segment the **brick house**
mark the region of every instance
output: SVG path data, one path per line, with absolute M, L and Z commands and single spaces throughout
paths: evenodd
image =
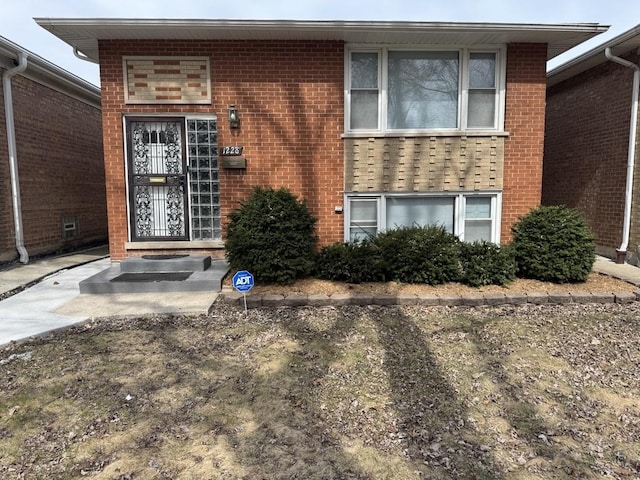
M 101 19 L 38 19 L 37 23 L 100 65 L 110 248 L 113 261 L 150 253 L 206 253 L 218 258 L 224 257 L 224 222 L 229 212 L 248 196 L 254 186 L 284 186 L 305 199 L 318 220 L 317 231 L 321 245 L 359 238 L 396 225 L 440 223 L 465 240 L 509 241 L 510 227 L 518 217 L 540 203 L 541 191 L 547 60 L 607 29 L 594 24 L 544 25 L 396 22 Z
M 98 243 L 103 244 L 107 241 L 107 222 L 99 88 L 79 78 L 0 36 L 0 71 L 3 81 L 1 86 L 0 107 L 3 112 L 0 119 L 0 264 L 14 261 L 18 258 L 25 264 L 31 256 L 63 252 Z
M 621 262 L 627 261 L 637 262 L 640 241 L 640 171 L 633 166 L 638 162 L 637 145 L 639 140 L 636 124 L 640 74 L 640 25 L 555 68 L 548 73 L 546 132 L 543 177 L 543 204 L 562 204 L 582 211 L 596 237 L 597 252 Z

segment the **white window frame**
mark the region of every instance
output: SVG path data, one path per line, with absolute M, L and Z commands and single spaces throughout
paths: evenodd
M 466 199 L 472 197 L 491 198 L 491 242 L 500 244 L 502 193 L 493 191 L 479 191 L 477 192 L 463 192 L 393 193 L 386 192 L 372 193 L 346 193 L 344 200 L 345 209 L 344 226 L 344 241 L 349 243 L 351 228 L 351 199 L 360 199 L 377 200 L 377 207 L 378 211 L 377 218 L 378 223 L 377 228 L 378 233 L 385 231 L 387 223 L 386 212 L 386 199 L 390 197 L 425 197 L 454 198 L 454 234 L 464 241 Z
M 383 95 L 382 78 L 382 70 L 383 72 L 381 49 L 376 49 L 366 48 L 364 49 L 352 50 L 352 52 L 377 54 L 378 60 L 377 86 L 378 94 L 378 101 L 377 105 L 378 117 L 378 129 L 380 126 L 380 122 L 382 109 L 385 108 L 385 113 L 386 111 L 385 102 L 383 102 L 383 96 L 386 100 L 386 89 Z M 349 93 L 349 109 L 345 118 L 345 129 L 351 131 L 370 131 L 366 129 L 351 129 L 351 80 L 351 53 L 348 53 L 345 57 L 346 89 Z M 356 90 L 368 90 L 366 89 L 353 89 Z
M 428 48 L 424 46 L 403 46 L 387 45 L 377 48 L 371 48 L 371 45 L 349 45 L 345 50 L 345 75 L 344 92 L 345 106 L 344 129 L 347 134 L 422 134 L 436 132 L 454 133 L 477 132 L 503 132 L 505 115 L 506 65 L 506 48 L 494 46 L 448 47 Z M 457 123 L 456 128 L 400 129 L 390 129 L 387 124 L 388 86 L 388 51 L 415 51 L 434 52 L 457 51 L 459 55 L 458 100 Z M 351 129 L 351 56 L 353 52 L 360 53 L 378 53 L 379 64 L 378 69 L 379 96 L 378 101 L 378 125 L 376 129 Z M 496 85 L 494 127 L 467 128 L 469 79 L 469 61 L 471 53 L 496 53 Z
M 381 200 L 380 196 L 374 195 L 363 195 L 353 196 L 353 195 L 349 198 L 356 198 L 359 200 L 369 201 L 370 202 L 375 203 L 377 215 L 376 216 L 376 230 L 380 231 L 379 230 L 379 225 L 381 225 L 382 218 L 381 207 Z M 350 240 L 351 234 L 351 201 L 349 199 L 346 203 L 347 207 L 347 213 L 345 217 L 346 221 L 345 228 L 345 238 Z

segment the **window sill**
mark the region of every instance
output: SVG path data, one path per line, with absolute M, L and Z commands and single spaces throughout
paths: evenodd
M 472 131 L 412 131 L 400 132 L 396 131 L 392 132 L 348 132 L 341 135 L 342 138 L 409 138 L 434 137 L 508 137 L 510 132 L 500 131 L 493 131 L 489 130 L 483 131 L 477 131 Z

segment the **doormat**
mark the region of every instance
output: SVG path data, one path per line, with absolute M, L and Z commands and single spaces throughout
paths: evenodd
M 187 254 L 171 254 L 163 255 L 158 254 L 154 255 L 143 255 L 142 258 L 146 260 L 170 260 L 184 258 L 190 256 Z
M 191 276 L 193 272 L 153 272 L 149 273 L 124 273 L 110 280 L 112 282 L 172 282 L 185 281 Z

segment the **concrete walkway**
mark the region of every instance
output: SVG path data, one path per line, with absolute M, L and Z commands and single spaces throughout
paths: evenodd
M 33 336 L 40 335 L 94 318 L 113 316 L 129 316 L 159 314 L 200 314 L 207 313 L 217 298 L 218 292 L 160 293 L 102 295 L 80 294 L 79 285 L 81 281 L 109 268 L 111 264 L 106 246 L 59 257 L 36 260 L 26 265 L 19 265 L 0 271 L 0 296 L 5 297 L 0 303 L 0 346 Z
M 598 256 L 594 265 L 593 270 L 599 273 L 605 274 L 618 279 L 626 281 L 640 287 L 640 268 L 626 263 L 624 264 L 616 264 L 613 260 L 603 257 Z
M 16 290 L 21 290 L 25 287 L 39 281 L 48 276 L 67 269 L 76 267 L 101 259 L 107 258 L 109 255 L 108 247 L 103 246 L 76 252 L 72 254 L 33 260 L 26 264 L 18 264 L 10 266 L 0 271 L 0 296 L 4 297 Z
M 17 265 L 0 271 L 0 306 L 0 346 L 33 336 L 40 335 L 94 318 L 113 316 L 128 316 L 162 314 L 206 314 L 218 297 L 218 292 L 195 292 L 116 294 L 80 294 L 79 282 L 108 268 L 111 264 L 106 246 L 68 255 L 31 261 L 28 265 Z M 593 270 L 628 282 L 640 287 L 640 268 L 627 264 L 620 265 L 603 257 L 597 257 Z M 621 300 L 628 301 L 635 300 L 635 296 L 628 292 L 628 297 Z M 272 305 L 289 304 L 276 298 Z M 614 296 L 602 301 L 618 301 Z M 259 307 L 262 301 L 252 304 Z M 236 301 L 242 297 L 236 293 Z M 319 299 L 321 305 L 327 299 Z M 572 298 L 562 299 L 571 302 Z M 232 291 L 229 297 L 235 297 Z

